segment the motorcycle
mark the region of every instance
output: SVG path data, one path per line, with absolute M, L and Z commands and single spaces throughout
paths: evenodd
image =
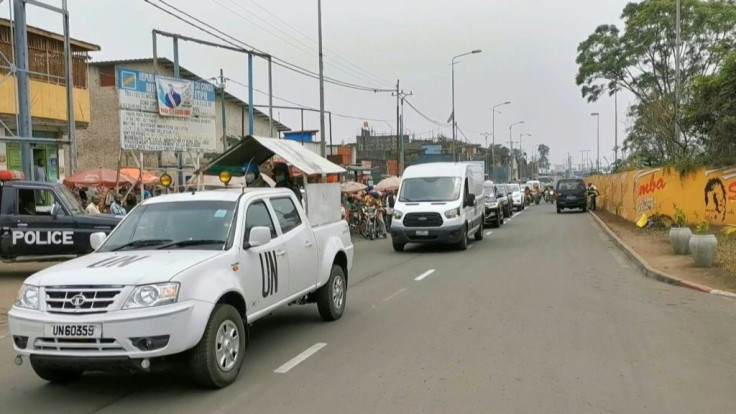
M 533 195 L 535 205 L 539 205 L 541 200 L 541 194 L 538 192 Z
M 365 224 L 363 230 L 363 237 L 368 239 L 373 240 L 378 237 L 377 220 L 377 211 L 375 207 L 363 207 L 363 218 Z
M 547 203 L 554 203 L 555 201 L 555 194 L 554 190 L 551 190 L 551 189 L 546 192 L 546 199 Z

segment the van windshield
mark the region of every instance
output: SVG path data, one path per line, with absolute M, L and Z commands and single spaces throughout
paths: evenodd
M 399 201 L 404 202 L 440 202 L 453 201 L 458 199 L 460 195 L 462 183 L 460 177 L 424 177 L 420 178 L 412 178 L 403 180 L 399 196 Z

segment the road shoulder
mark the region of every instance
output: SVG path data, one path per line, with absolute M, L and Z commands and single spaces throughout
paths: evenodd
M 721 275 L 715 276 L 720 270 L 715 268 L 704 269 L 693 267 L 691 256 L 674 256 L 668 243 L 657 236 L 645 234 L 633 234 L 624 228 L 627 223 L 608 223 L 595 213 L 591 212 L 591 216 L 594 220 L 641 272 L 644 276 L 667 283 L 692 289 L 707 293 L 736 299 L 736 284 L 730 283 Z

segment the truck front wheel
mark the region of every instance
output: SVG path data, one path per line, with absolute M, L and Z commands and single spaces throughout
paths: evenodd
M 327 283 L 316 292 L 316 300 L 319 313 L 324 321 L 334 321 L 341 318 L 345 308 L 347 284 L 343 268 L 338 265 L 333 265 L 331 271 L 330 277 Z
M 31 357 L 30 359 L 31 365 L 35 373 L 41 378 L 52 383 L 66 383 L 78 380 L 82 376 L 84 371 L 78 370 L 72 370 L 53 368 L 40 364 Z
M 246 339 L 243 321 L 241 316 L 234 306 L 223 304 L 217 304 L 211 314 L 203 335 L 197 346 L 190 351 L 189 365 L 195 382 L 203 387 L 216 389 L 225 387 L 235 381 L 242 366 L 245 351 Z

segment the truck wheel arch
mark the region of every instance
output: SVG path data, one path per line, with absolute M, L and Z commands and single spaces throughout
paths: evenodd
M 245 332 L 246 348 L 249 347 L 250 341 L 250 333 L 249 326 L 246 313 L 247 307 L 245 300 L 241 293 L 236 291 L 230 290 L 232 291 L 225 292 L 218 300 L 215 304 L 227 304 L 233 306 L 238 312 L 241 316 Z
M 337 252 L 333 261 L 333 265 L 337 265 L 341 267 L 343 270 L 345 277 L 345 281 L 347 284 L 348 278 L 348 261 L 347 256 L 344 251 L 340 250 L 342 251 Z

